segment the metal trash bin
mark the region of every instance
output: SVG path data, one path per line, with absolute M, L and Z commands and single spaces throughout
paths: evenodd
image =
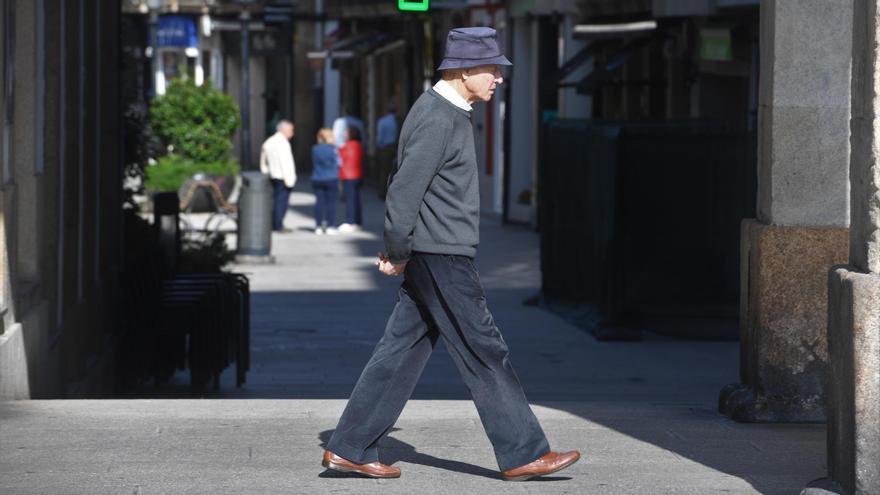
M 272 211 L 272 188 L 268 176 L 256 171 L 247 171 L 241 173 L 242 180 L 241 191 L 238 204 L 238 221 L 237 254 L 236 258 L 239 263 L 271 263 L 275 260 L 271 257 Z

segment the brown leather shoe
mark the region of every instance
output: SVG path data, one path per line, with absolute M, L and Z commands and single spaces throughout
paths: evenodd
M 579 451 L 573 451 L 562 453 L 551 451 L 531 463 L 512 469 L 501 472 L 501 478 L 507 481 L 524 481 L 537 476 L 542 476 L 557 472 L 575 463 L 580 457 Z
M 324 453 L 322 461 L 322 466 L 328 469 L 341 472 L 354 473 L 373 478 L 399 478 L 401 474 L 401 469 L 383 464 L 377 461 L 366 464 L 357 464 L 341 457 L 328 450 Z

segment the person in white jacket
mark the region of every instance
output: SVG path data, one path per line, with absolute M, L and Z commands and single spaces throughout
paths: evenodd
M 283 222 L 288 206 L 290 193 L 296 182 L 296 176 L 295 163 L 289 140 L 294 136 L 294 124 L 287 120 L 281 120 L 276 127 L 276 133 L 268 138 L 263 144 L 261 149 L 260 168 L 262 173 L 269 175 L 274 190 L 273 201 L 273 231 L 286 233 L 291 231 L 283 226 Z

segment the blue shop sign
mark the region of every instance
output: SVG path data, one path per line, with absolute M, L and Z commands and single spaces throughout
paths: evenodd
M 158 26 L 158 47 L 198 47 L 198 42 L 197 31 L 195 18 L 186 16 L 174 15 L 165 15 L 159 17 Z

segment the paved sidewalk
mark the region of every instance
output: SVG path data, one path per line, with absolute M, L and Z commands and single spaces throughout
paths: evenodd
M 483 220 L 479 265 L 489 304 L 510 347 L 513 363 L 554 448 L 582 450 L 585 458 L 577 465 L 544 481 L 511 484 L 498 480 L 492 451 L 467 392 L 442 345 L 437 350 L 381 455 L 403 469 L 402 479 L 384 481 L 334 477 L 319 467 L 320 455 L 352 387 L 382 332 L 400 280 L 379 276 L 372 263 L 381 247 L 382 206 L 372 191 L 366 190 L 366 230 L 355 234 L 319 237 L 310 231 L 312 199 L 304 182 L 295 190 L 287 223 L 295 232 L 273 236 L 276 265 L 234 267 L 252 277 L 253 364 L 246 387 L 235 390 L 229 373 L 219 394 L 200 400 L 186 399 L 186 374 L 160 393 L 140 391 L 145 400 L 0 402 L 0 493 L 564 493 L 653 494 L 676 493 L 797 493 L 809 480 L 825 475 L 824 427 L 816 425 L 742 425 L 723 418 L 714 411 L 718 390 L 737 379 L 738 343 L 700 342 L 655 338 L 633 343 L 601 343 L 546 310 L 521 304 L 540 287 L 537 235 L 522 227 L 500 227 L 496 219 Z

